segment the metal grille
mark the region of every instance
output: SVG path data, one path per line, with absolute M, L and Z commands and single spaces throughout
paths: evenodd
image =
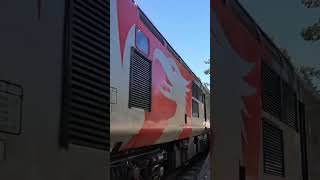
M 279 75 L 275 72 L 267 65 L 263 63 L 262 66 L 262 104 L 264 111 L 265 111 L 280 119 L 281 119 L 281 94 L 280 79 Z
M 192 95 L 194 98 L 199 99 L 199 88 L 193 81 L 192 83 Z
M 307 149 L 308 143 L 307 137 L 308 138 L 306 127 L 307 125 L 305 119 L 305 105 L 301 102 L 299 100 L 299 112 L 300 126 L 300 130 L 301 148 L 301 156 L 302 174 L 302 178 L 303 180 L 307 180 L 309 179 L 308 174 L 309 176 L 308 167 L 308 147 Z
M 142 11 L 143 10 L 139 9 L 139 13 L 140 17 L 141 20 L 144 24 L 154 35 L 163 45 L 164 43 L 164 41 L 161 34 L 155 27 L 147 17 Z
M 147 111 L 151 111 L 151 88 L 152 74 L 151 61 L 149 60 L 134 48 L 132 48 L 131 57 L 130 79 L 130 89 L 129 108 L 134 107 L 144 109 Z
M 204 102 L 204 98 L 202 97 L 204 97 L 204 93 L 202 89 L 193 81 L 192 84 L 192 96 L 198 100 L 203 103 Z
M 111 87 L 110 88 L 110 104 L 117 104 L 117 88 Z
M 282 90 L 282 121 L 286 124 L 296 129 L 298 128 L 297 125 L 297 104 L 296 95 L 293 90 L 294 89 L 290 88 L 286 82 L 282 81 L 281 92 Z
M 285 172 L 284 161 L 283 138 L 283 135 L 281 130 L 277 127 L 266 120 L 264 120 L 263 131 L 263 146 L 264 166 L 264 173 L 279 176 L 284 176 Z
M 23 91 L 21 86 L 5 81 L 0 80 L 0 132 L 3 132 L 16 135 L 20 134 L 21 128 L 20 129 L 21 123 L 22 100 L 23 95 Z
M 193 99 L 192 100 L 192 113 L 193 117 L 199 117 L 199 107 L 198 102 Z
M 66 21 L 66 41 L 65 74 L 63 104 L 62 129 L 62 141 L 63 145 L 74 144 L 105 150 L 109 149 L 109 113 L 110 99 L 109 101 L 110 91 L 109 83 L 110 75 L 109 42 L 109 0 L 97 0 L 93 1 L 87 0 L 70 0 L 68 5 L 68 17 Z

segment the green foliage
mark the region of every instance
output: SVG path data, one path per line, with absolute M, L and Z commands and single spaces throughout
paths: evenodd
M 210 75 L 210 69 L 207 69 L 203 72 L 207 75 Z
M 318 93 L 320 93 L 320 87 L 317 83 L 317 81 L 320 81 L 320 69 L 315 67 L 307 66 L 300 66 L 297 70 L 304 81 L 312 88 Z M 292 60 L 292 59 L 287 50 L 283 48 L 280 48 L 280 49 L 282 53 L 293 65 Z
M 301 36 L 305 39 L 303 40 L 309 41 L 316 42 L 314 41 L 319 41 L 320 39 L 320 20 L 319 18 L 318 22 L 317 22 L 312 25 L 308 26 L 308 27 L 303 29 L 301 33 Z
M 205 74 L 210 76 L 210 59 L 207 60 L 203 62 L 208 65 L 209 65 L 209 68 L 204 71 L 204 75 Z M 210 83 L 204 83 L 205 86 L 209 89 L 210 89 Z
M 209 68 L 204 71 L 204 72 L 206 75 L 210 75 L 210 67 Z M 210 65 L 210 59 L 206 61 L 204 61 L 205 64 L 209 64 Z
M 302 77 L 306 83 L 316 91 L 320 94 L 320 88 L 318 84 L 314 82 L 316 81 L 320 81 L 320 69 L 315 67 L 306 66 L 302 66 L 298 69 Z M 312 42 L 319 41 L 320 39 L 320 17 L 319 20 L 313 24 L 307 27 L 302 30 L 301 35 L 304 39 L 304 40 Z M 320 8 L 320 0 L 302 0 L 302 3 L 305 7 L 310 8 Z
M 318 41 L 320 40 L 320 18 L 318 21 L 313 24 L 307 27 L 302 30 L 301 35 L 304 39 L 304 40 L 313 42 Z M 302 3 L 305 7 L 310 8 L 319 8 L 320 6 L 320 0 L 302 0 Z
M 306 66 L 301 66 L 300 68 L 300 72 L 304 81 L 318 93 L 320 93 L 320 91 L 319 86 L 316 85 L 313 80 L 320 80 L 320 69 L 314 67 Z
M 308 8 L 313 8 L 320 7 L 320 0 L 302 0 L 303 5 Z

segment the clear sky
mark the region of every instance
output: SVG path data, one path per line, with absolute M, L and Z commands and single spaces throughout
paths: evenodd
M 304 7 L 301 2 L 301 0 L 266 0 L 262 1 L 242 0 L 238 0 L 242 3 L 249 13 L 269 36 L 274 38 L 277 45 L 288 50 L 289 54 L 292 58 L 293 62 L 296 66 L 305 65 L 309 65 L 316 66 L 320 64 L 320 42 L 312 43 L 304 41 L 300 34 L 302 28 L 312 24 L 316 22 L 320 16 L 320 8 L 309 9 Z
M 204 70 L 210 66 L 204 63 L 210 56 L 210 0 L 193 1 L 171 0 L 136 0 L 136 2 L 152 22 L 171 45 L 184 60 L 195 74 L 204 82 L 210 83 L 210 77 L 204 74 Z

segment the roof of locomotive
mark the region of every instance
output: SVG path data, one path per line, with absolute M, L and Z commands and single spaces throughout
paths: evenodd
M 263 37 L 271 47 L 269 47 L 273 49 L 271 50 L 275 50 L 279 56 L 280 57 L 282 57 L 278 60 L 282 61 L 280 63 L 280 65 L 283 65 L 283 63 L 287 63 L 292 69 L 294 67 L 288 58 L 286 58 L 286 57 L 280 49 L 267 34 L 266 32 L 262 30 L 262 29 L 254 19 L 247 11 L 238 0 L 234 0 L 232 5 L 238 6 L 239 8 L 238 10 L 242 11 L 242 13 L 247 17 L 240 17 L 243 18 L 247 18 L 253 25 L 254 23 L 255 29 L 253 29 L 258 36 L 260 36 L 257 38 Z
M 300 81 L 303 86 L 303 88 L 307 90 L 316 98 L 320 101 L 320 94 L 319 94 L 308 84 L 306 82 L 295 69 L 293 64 L 290 59 L 288 59 L 280 49 L 269 37 L 266 32 L 265 33 L 259 25 L 258 25 L 254 19 L 239 2 L 238 0 L 234 0 L 233 2 L 235 2 L 235 5 L 239 6 L 240 10 L 245 14 L 246 18 L 254 24 L 256 29 L 255 30 L 259 36 L 259 34 L 268 41 L 266 42 L 271 45 L 271 48 L 277 52 L 280 58 L 280 66 L 281 64 L 282 68 L 284 63 L 289 66 L 292 72 L 294 72 L 295 76 L 297 77 L 298 81 Z

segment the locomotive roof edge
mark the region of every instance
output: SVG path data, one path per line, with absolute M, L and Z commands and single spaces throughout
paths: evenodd
M 255 31 L 268 41 L 277 52 L 281 58 L 279 59 L 283 62 L 281 63 L 286 63 L 294 73 L 298 81 L 302 84 L 302 88 L 304 88 L 314 95 L 314 97 L 320 100 L 320 95 L 302 78 L 300 74 L 295 68 L 295 67 L 290 59 L 288 59 L 280 49 L 276 43 L 272 40 L 270 38 L 266 32 L 261 28 L 255 20 L 247 11 L 239 1 L 240 0 L 232 0 L 230 1 L 234 1 L 240 8 L 243 12 L 254 25 L 256 26 Z
M 292 64 L 292 63 L 284 54 L 277 45 L 269 36 L 260 26 L 255 20 L 248 12 L 244 7 L 239 1 L 240 0 L 232 0 L 230 1 L 234 1 L 236 4 L 247 17 L 249 21 L 250 21 L 255 25 L 255 29 L 253 30 L 257 31 L 255 32 L 267 40 L 270 44 L 278 54 L 281 58 L 281 59 L 279 60 L 284 61 L 292 68 L 294 67 Z
M 176 51 L 170 44 L 162 34 L 152 22 L 146 15 L 138 5 L 136 5 L 139 12 L 140 13 L 142 13 L 152 25 L 159 34 L 164 42 L 165 42 L 165 45 L 163 44 L 169 52 L 170 53 L 176 58 L 177 58 L 176 60 L 180 62 L 187 70 L 189 72 L 190 72 L 195 79 L 196 82 L 197 80 L 197 84 L 202 90 L 202 91 L 207 93 L 210 94 L 210 90 L 202 83 L 201 79 L 193 72 L 187 64 Z M 174 54 L 173 55 L 169 49 L 170 47 L 175 54 Z

